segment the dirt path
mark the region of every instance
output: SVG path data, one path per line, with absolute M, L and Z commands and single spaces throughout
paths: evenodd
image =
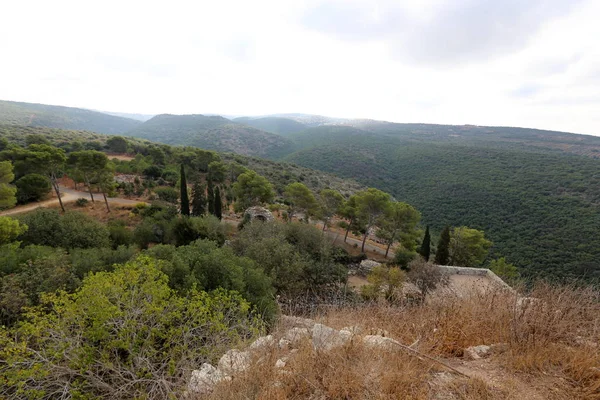
M 32 211 L 43 206 L 45 208 L 59 205 L 58 199 L 54 197 L 54 198 L 48 200 L 20 206 L 1 212 L 0 211 L 0 216 L 4 216 L 15 215 Z M 91 201 L 90 193 L 61 187 L 61 198 L 64 203 L 68 203 L 73 202 L 80 198 L 84 198 Z M 139 203 L 141 201 L 115 197 L 113 198 L 108 197 L 109 204 L 122 205 L 134 205 Z M 97 202 L 105 202 L 101 193 L 94 193 L 94 197 Z

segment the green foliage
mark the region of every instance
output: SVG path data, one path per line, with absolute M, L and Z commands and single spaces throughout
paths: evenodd
M 75 205 L 78 207 L 86 207 L 89 203 L 89 201 L 85 198 L 79 198 L 75 201 Z
M 110 221 L 107 225 L 109 232 L 109 237 L 112 248 L 115 249 L 121 246 L 128 246 L 133 243 L 133 235 L 132 231 L 127 228 L 125 222 L 121 220 Z
M 179 195 L 176 189 L 175 189 L 171 187 L 159 187 L 155 189 L 154 190 L 154 191 L 160 200 L 164 201 L 171 204 L 176 204 L 178 203 Z
M 317 212 L 318 210 L 318 204 L 312 192 L 304 184 L 297 182 L 289 185 L 285 188 L 284 195 L 284 199 L 289 205 L 288 213 L 290 222 L 292 221 L 294 215 L 300 212 L 304 213 L 307 220 L 309 216 Z
M 208 175 L 210 180 L 216 183 L 222 183 L 226 180 L 228 170 L 227 165 L 220 161 L 212 161 L 208 166 Z
M 423 257 L 426 262 L 428 262 L 430 257 L 431 251 L 431 239 L 430 235 L 429 226 L 427 226 L 426 229 L 421 245 L 418 252 Z
M 14 180 L 13 167 L 10 161 L 2 161 L 0 164 L 0 209 L 7 208 L 11 207 L 15 205 L 17 200 L 15 195 L 16 189 L 9 184 Z
M 173 220 L 170 236 L 172 237 L 172 242 L 177 246 L 181 246 L 186 245 L 198 239 L 207 239 L 213 241 L 219 245 L 223 245 L 225 241 L 225 227 L 221 224 L 219 219 L 211 215 L 212 216 L 196 217 L 184 217 Z
M 118 153 L 125 153 L 127 152 L 129 143 L 126 139 L 120 136 L 112 136 L 107 139 L 106 142 L 107 149 L 111 152 Z
M 476 267 L 481 265 L 487 256 L 492 242 L 484 238 L 484 232 L 474 229 L 466 227 L 458 227 L 452 229 L 450 236 L 449 255 L 451 264 L 456 266 L 469 267 Z
M 214 214 L 220 221 L 222 218 L 222 199 L 220 189 L 218 186 L 215 188 L 214 197 Z
M 233 120 L 236 122 L 241 123 L 264 131 L 282 135 L 284 136 L 301 131 L 308 128 L 308 126 L 304 124 L 288 118 L 276 117 L 250 118 L 251 117 L 240 117 Z
M 236 209 L 243 210 L 249 207 L 266 203 L 271 202 L 274 196 L 272 185 L 268 180 L 253 171 L 248 171 L 239 175 L 237 180 L 233 185 L 234 194 L 237 200 Z
M 28 313 L 26 321 L 10 331 L 0 330 L 0 358 L 4 361 L 0 366 L 0 375 L 4 378 L 3 392 L 4 396 L 43 397 L 58 392 L 77 398 L 150 398 L 159 394 L 163 398 L 177 398 L 182 396 L 191 369 L 205 362 L 213 362 L 226 350 L 243 340 L 256 335 L 263 329 L 258 319 L 250 313 L 250 305 L 237 294 L 220 289 L 210 293 L 193 292 L 183 298 L 168 287 L 167 276 L 161 272 L 159 263 L 146 257 L 141 258 L 117 267 L 114 272 L 100 272 L 86 278 L 81 288 L 72 295 L 60 292 L 43 296 L 43 307 L 33 309 Z
M 13 242 L 16 238 L 24 233 L 28 230 L 28 226 L 19 222 L 19 221 L 10 217 L 4 216 L 0 216 L 0 245 L 2 245 Z
M 391 245 L 397 241 L 400 242 L 404 250 L 412 252 L 416 249 L 417 239 L 420 232 L 417 226 L 421 217 L 419 212 L 409 204 L 401 202 L 389 202 L 383 215 L 377 223 L 379 228 L 377 232 L 377 236 L 385 240 L 388 244 L 385 257 L 387 257 Z
M 389 301 L 396 301 L 400 299 L 402 295 L 401 289 L 406 279 L 406 274 L 399 267 L 389 267 L 381 265 L 373 268 L 367 277 L 369 284 L 361 287 L 361 295 L 368 300 L 377 300 L 383 295 L 384 298 Z
M 421 296 L 421 301 L 424 301 L 427 295 L 437 288 L 447 285 L 449 281 L 448 275 L 443 272 L 439 267 L 430 263 L 426 262 L 421 258 L 416 258 L 408 264 L 407 280 L 414 285 L 415 285 L 420 292 Z
M 516 266 L 510 263 L 506 262 L 505 258 L 502 257 L 496 260 L 493 260 L 489 263 L 488 268 L 489 269 L 501 278 L 508 281 L 516 279 L 520 275 Z
M 207 179 L 207 205 L 208 213 L 212 215 L 215 215 L 215 202 L 214 185 L 212 180 L 211 179 L 210 174 Z
M 20 221 L 29 227 L 28 231 L 18 236 L 24 245 L 32 244 L 55 247 L 61 247 L 66 249 L 75 248 L 109 247 L 109 234 L 108 229 L 94 218 L 78 212 L 68 212 L 61 216 L 56 210 L 40 208 L 32 212 L 19 217 Z
M 181 164 L 180 169 L 180 204 L 181 214 L 185 216 L 190 216 L 190 204 L 188 194 L 187 181 L 185 175 L 185 171 L 184 166 L 185 165 Z
M 42 175 L 33 173 L 34 174 L 28 174 L 22 177 L 15 182 L 15 186 L 17 187 L 17 191 L 16 195 L 19 203 L 26 203 L 40 200 L 46 196 L 51 190 L 51 184 L 47 177 Z
M 449 256 L 450 236 L 450 227 L 446 226 L 441 233 L 438 243 L 436 253 L 435 259 L 435 263 L 439 265 L 448 265 L 450 260 Z
M 374 226 L 381 216 L 383 216 L 389 206 L 390 200 L 390 195 L 375 188 L 370 188 L 356 194 L 356 210 L 357 220 L 361 222 L 365 230 L 361 250 L 363 253 L 364 251 L 366 239 L 369 233 L 370 229 Z
M 344 205 L 344 198 L 338 191 L 330 189 L 324 189 L 319 192 L 319 216 L 323 221 L 323 230 L 325 230 L 331 218 L 335 215 L 339 213 L 342 209 Z
M 205 188 L 200 182 L 196 182 L 192 189 L 192 204 L 191 202 L 192 209 L 191 214 L 194 216 L 202 216 L 206 214 L 206 203 Z

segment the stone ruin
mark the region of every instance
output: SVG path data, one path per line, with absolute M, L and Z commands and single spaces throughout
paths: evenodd
M 251 207 L 247 209 L 244 213 L 244 219 L 249 218 L 251 222 L 257 220 L 264 222 L 271 222 L 275 220 L 273 215 L 268 209 L 258 206 L 254 206 L 256 207 Z

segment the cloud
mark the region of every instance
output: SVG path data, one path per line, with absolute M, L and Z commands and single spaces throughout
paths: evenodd
M 432 66 L 445 66 L 481 62 L 520 50 L 526 46 L 530 38 L 548 21 L 559 16 L 566 16 L 581 0 L 566 1 L 562 0 L 459 0 L 430 4 L 430 12 L 415 13 L 415 8 L 399 7 L 398 2 L 385 0 L 369 1 L 325 1 L 308 10 L 301 19 L 302 24 L 308 28 L 343 40 L 362 41 L 381 41 L 385 43 L 393 55 L 402 60 Z
M 539 93 L 543 90 L 544 86 L 534 83 L 530 83 L 522 85 L 510 92 L 511 96 L 528 98 L 533 96 Z

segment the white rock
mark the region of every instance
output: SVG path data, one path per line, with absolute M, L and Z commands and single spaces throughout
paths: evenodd
M 245 351 L 240 351 L 236 349 L 233 349 L 224 354 L 219 361 L 218 365 L 218 369 L 223 373 L 227 375 L 234 375 L 232 374 L 243 372 L 249 368 L 251 364 L 251 356 L 249 352 Z
M 275 367 L 278 368 L 283 368 L 285 367 L 287 363 L 282 359 L 278 359 L 276 362 Z
M 293 347 L 297 347 L 303 340 L 310 338 L 310 331 L 306 328 L 297 327 L 289 329 L 283 336 L 283 339 L 288 340 Z
M 199 370 L 193 370 L 188 385 L 188 391 L 199 394 L 206 394 L 211 392 L 216 384 L 224 380 L 231 380 L 231 377 L 224 374 L 209 363 L 204 363 Z
M 279 349 L 280 349 L 284 350 L 289 348 L 291 346 L 291 342 L 288 340 L 283 338 L 279 340 L 278 345 Z
M 283 315 L 280 318 L 280 323 L 288 327 L 298 327 L 310 329 L 314 326 L 315 322 L 314 320 L 299 317 Z
M 469 347 L 465 349 L 463 354 L 463 358 L 470 360 L 476 360 L 487 357 L 491 354 L 491 347 L 486 345 L 475 346 Z
M 327 326 L 320 324 L 315 324 L 312 330 L 312 337 L 313 347 L 317 350 L 323 350 L 328 351 L 334 348 L 342 346 L 352 339 L 352 334 L 348 332 L 341 333 L 341 332 Z
M 254 350 L 262 350 L 271 347 L 275 344 L 275 340 L 272 335 L 266 335 L 268 336 L 263 336 L 256 339 L 249 347 L 249 349 Z
M 363 329 L 359 326 L 350 326 L 348 327 L 344 327 L 339 331 L 342 332 L 350 332 L 353 336 L 356 335 L 360 335 L 363 333 Z
M 393 349 L 398 347 L 396 345 L 400 344 L 400 343 L 388 337 L 384 337 L 379 335 L 367 335 L 363 337 L 363 342 L 367 347 L 372 348 L 384 349 L 389 350 Z
M 381 263 L 371 260 L 365 259 L 367 260 L 362 260 L 360 264 L 359 269 L 365 272 L 369 272 L 374 268 L 381 265 Z

